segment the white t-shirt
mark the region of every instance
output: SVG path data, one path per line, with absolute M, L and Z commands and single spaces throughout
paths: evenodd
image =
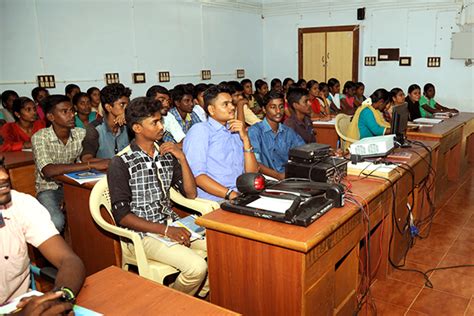
M 171 113 L 166 113 L 168 114 L 163 117 L 164 122 L 164 126 L 165 130 L 169 132 L 173 136 L 174 140 L 178 143 L 180 142 L 184 139 L 185 135 L 179 123 L 176 119 Z
M 30 276 L 28 251 L 27 242 L 36 248 L 44 242 L 58 233 L 50 217 L 49 213 L 35 198 L 30 195 L 11 190 L 12 201 L 11 206 L 6 209 L 0 210 L 2 214 L 5 224 L 0 230 L 0 304 L 27 292 L 30 284 Z
M 202 122 L 206 122 L 207 120 L 207 114 L 203 108 L 199 105 L 198 104 L 194 106 L 193 111 L 195 113 L 196 113 L 201 121 Z

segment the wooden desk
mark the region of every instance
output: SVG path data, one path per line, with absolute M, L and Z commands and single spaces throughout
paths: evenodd
M 5 152 L 1 154 L 5 157 L 5 166 L 9 173 L 12 188 L 18 191 L 29 194 L 34 196 L 36 195 L 35 184 L 35 167 L 34 158 L 32 152 L 27 152 L 20 151 L 16 152 Z
M 458 115 L 452 118 L 452 120 L 458 121 L 464 124 L 463 129 L 462 141 L 461 148 L 461 170 L 465 170 L 468 163 L 474 162 L 474 113 L 463 112 Z
M 364 235 L 364 228 L 361 211 L 355 205 L 347 204 L 342 208 L 334 209 L 306 228 L 271 221 L 217 210 L 198 219 L 197 223 L 207 228 L 208 261 L 212 303 L 234 310 L 246 315 L 350 315 L 355 309 L 357 299 L 359 244 Z M 355 177 L 349 177 L 353 185 L 353 192 L 369 202 L 371 229 L 375 228 L 384 218 L 390 215 L 391 196 L 390 182 L 377 179 L 360 180 Z M 402 206 L 406 204 L 411 186 L 406 186 L 406 181 L 411 181 L 411 177 L 404 170 L 390 179 L 397 184 L 397 216 L 401 216 Z M 428 173 L 428 165 L 419 157 L 414 154 L 408 163 L 416 170 L 416 184 Z M 389 273 L 386 258 L 380 273 Z M 416 149 L 424 158 L 428 154 L 421 149 Z M 392 251 L 395 255 L 400 252 L 396 246 Z M 383 225 L 389 226 L 392 221 L 384 221 Z M 403 238 L 396 239 L 402 242 Z
M 333 149 L 336 149 L 337 147 L 338 142 L 339 138 L 336 131 L 335 126 L 335 124 L 327 123 L 325 123 L 321 121 L 313 120 L 313 130 L 316 135 L 316 142 L 318 143 L 330 145 Z
M 116 262 L 115 247 L 114 241 L 119 241 L 116 236 L 105 231 L 97 225 L 90 214 L 89 203 L 89 199 L 91 191 L 95 183 L 87 183 L 80 185 L 74 181 L 64 176 L 59 176 L 56 178 L 63 183 L 64 189 L 64 196 L 66 212 L 66 216 L 70 240 L 70 244 L 73 250 L 83 261 L 86 269 L 86 275 L 90 275 L 112 265 L 116 265 L 120 266 L 120 262 Z M 104 219 L 108 217 L 107 213 L 103 212 Z
M 465 122 L 453 119 L 448 119 L 431 127 L 422 127 L 415 131 L 407 131 L 407 138 L 411 140 L 433 141 L 437 141 L 440 143 L 438 159 L 436 167 L 437 176 L 436 179 L 436 189 L 438 193 L 435 200 L 436 205 L 439 205 L 445 198 L 443 193 L 447 193 L 448 181 L 458 181 L 462 163 L 461 159 L 462 157 L 461 152 L 463 141 L 463 129 Z
M 124 271 L 119 268 L 111 266 L 87 278 L 83 287 L 77 299 L 77 304 L 84 307 L 106 315 L 240 315 L 231 311 L 150 281 L 132 273 Z

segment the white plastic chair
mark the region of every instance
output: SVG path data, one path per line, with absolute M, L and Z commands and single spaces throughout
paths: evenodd
M 351 116 L 344 114 L 338 114 L 335 119 L 335 128 L 338 135 L 341 140 L 341 149 L 345 152 L 349 146 L 353 143 L 359 141 L 348 137 L 347 134 L 348 129 L 351 122 Z

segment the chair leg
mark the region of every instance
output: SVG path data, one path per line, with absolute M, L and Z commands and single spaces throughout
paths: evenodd
M 126 271 L 129 271 L 129 265 L 126 263 L 122 263 L 122 269 Z

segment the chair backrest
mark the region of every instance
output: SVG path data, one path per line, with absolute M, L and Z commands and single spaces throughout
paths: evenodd
M 153 277 L 148 266 L 148 262 L 143 247 L 142 240 L 138 233 L 117 226 L 109 223 L 102 217 L 101 210 L 101 205 L 105 208 L 113 220 L 113 217 L 111 211 L 111 203 L 106 176 L 104 178 L 97 182 L 93 188 L 90 195 L 89 204 L 91 214 L 95 222 L 102 228 L 107 231 L 129 240 L 133 243 L 135 252 L 138 269 L 140 275 L 150 279 Z M 127 243 L 121 239 L 122 254 L 126 251 Z
M 348 147 L 351 144 L 357 141 L 356 139 L 349 138 L 347 135 L 348 128 L 351 123 L 351 116 L 344 114 L 339 114 L 336 116 L 335 123 L 335 128 L 338 135 L 341 140 L 341 148 L 345 151 Z

